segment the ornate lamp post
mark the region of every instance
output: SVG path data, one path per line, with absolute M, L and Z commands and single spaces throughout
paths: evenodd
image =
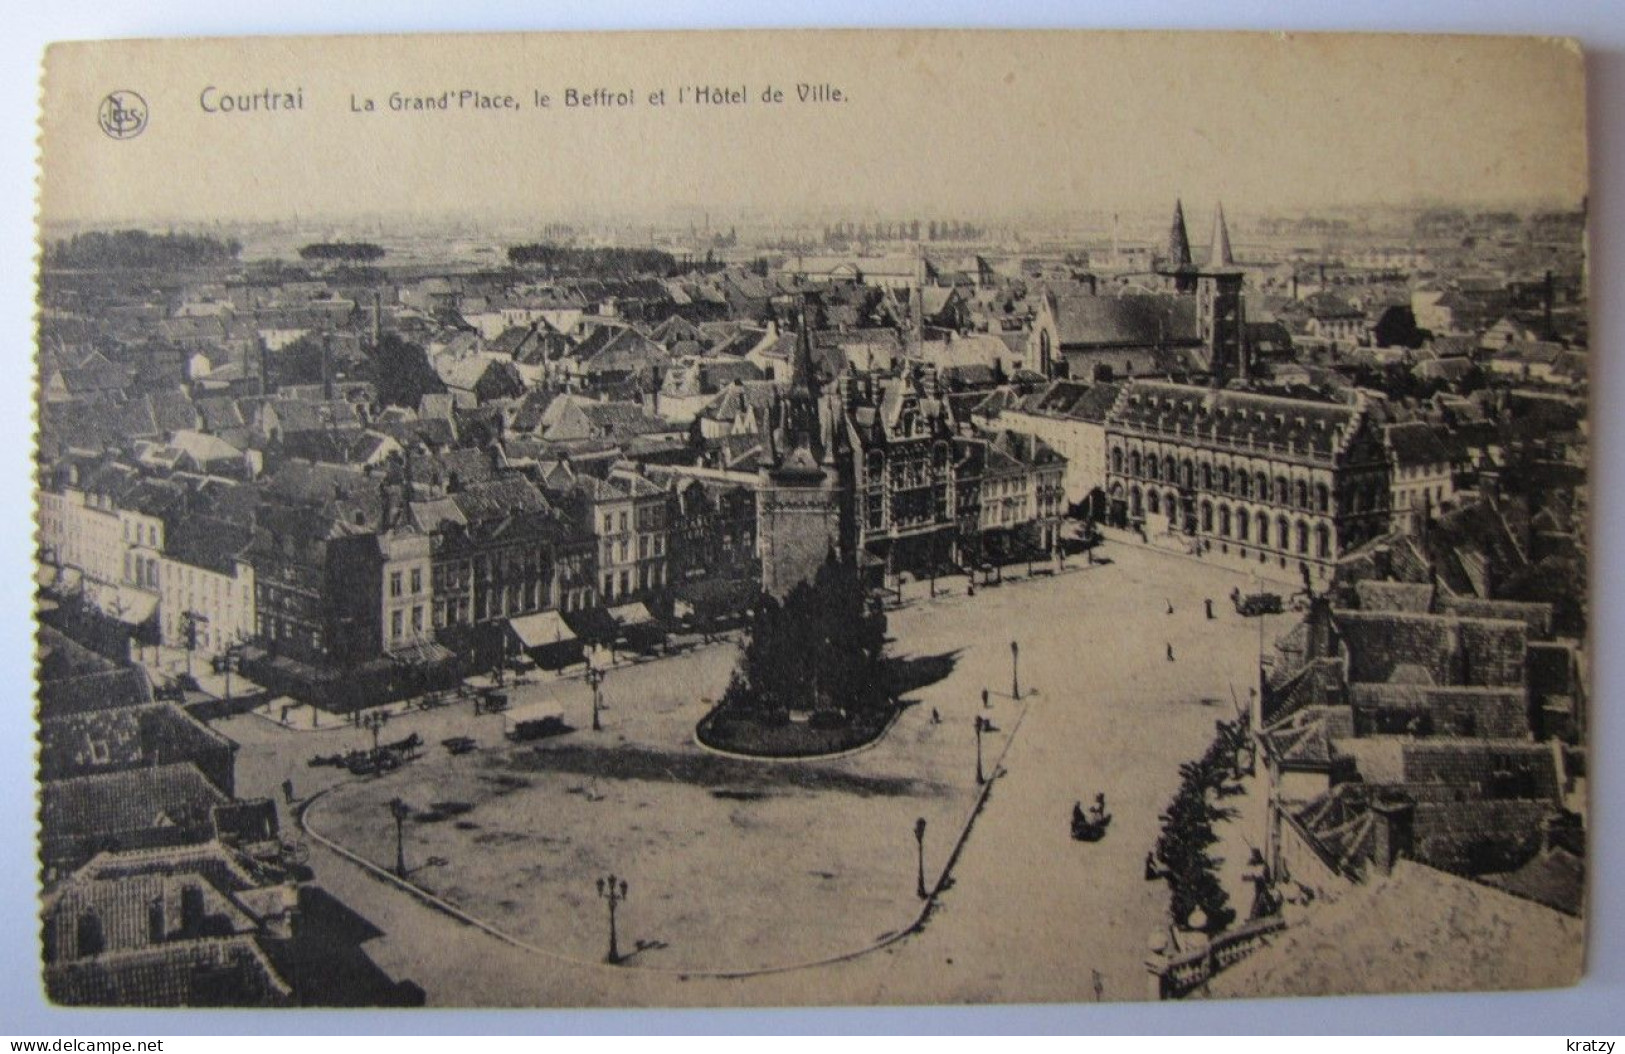
M 923 817 L 917 819 L 913 829 L 917 844 L 917 896 L 921 899 L 925 899 L 927 895 L 924 876 L 923 859 L 923 843 L 927 825 L 926 821 Z
M 613 965 L 621 961 L 618 945 L 616 914 L 617 906 L 626 899 L 629 884 L 612 873 L 605 877 L 597 879 L 596 884 L 598 895 L 608 903 L 609 941 L 606 962 Z
M 389 715 L 386 711 L 376 710 L 364 714 L 360 720 L 361 726 L 371 732 L 372 740 L 372 752 L 376 756 L 380 750 L 379 739 L 381 728 L 388 723 Z
M 404 822 L 411 813 L 411 808 L 401 798 L 397 797 L 390 800 L 388 804 L 395 823 L 396 833 L 396 860 L 395 869 L 397 876 L 404 880 L 407 875 L 404 853 Z
M 1019 643 L 1012 640 L 1010 647 L 1012 658 L 1012 697 L 1017 700 L 1021 698 L 1019 682 Z

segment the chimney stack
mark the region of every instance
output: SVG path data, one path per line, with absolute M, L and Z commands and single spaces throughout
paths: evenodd
M 1407 799 L 1378 799 L 1373 801 L 1370 808 L 1374 818 L 1372 864 L 1381 875 L 1391 874 L 1395 864 L 1399 859 L 1410 856 L 1413 850 L 1415 805 Z

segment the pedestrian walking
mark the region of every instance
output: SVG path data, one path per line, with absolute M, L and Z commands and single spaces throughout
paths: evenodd
M 1206 612 L 1206 617 L 1209 621 L 1214 619 L 1213 604 L 1212 598 L 1205 598 L 1204 601 Z
M 284 797 L 285 803 L 291 805 L 295 799 L 293 782 L 291 778 L 283 780 L 281 787 Z
M 934 707 L 931 712 L 931 720 L 933 724 L 941 724 L 941 719 L 939 711 Z
M 1166 644 L 1166 655 L 1167 661 L 1171 662 L 1175 661 L 1174 651 L 1170 642 Z
M 983 708 L 986 709 L 990 707 L 990 694 L 988 689 L 984 687 L 981 692 L 981 696 Z
M 1166 613 L 1171 616 L 1174 612 L 1174 608 L 1170 600 L 1166 600 Z

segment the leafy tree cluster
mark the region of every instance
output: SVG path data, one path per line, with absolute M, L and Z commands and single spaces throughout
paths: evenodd
M 1163 866 L 1170 888 L 1172 917 L 1183 924 L 1198 907 L 1206 917 L 1205 927 L 1209 933 L 1222 930 L 1236 917 L 1216 872 L 1218 861 L 1207 852 L 1217 841 L 1212 822 L 1230 818 L 1235 811 L 1210 803 L 1209 795 L 1218 796 L 1234 777 L 1236 752 L 1247 740 L 1245 721 L 1216 721 L 1216 736 L 1201 759 L 1180 765 L 1181 785 L 1161 819 L 1164 825 L 1156 846 L 1156 856 Z
M 367 262 L 383 259 L 386 250 L 376 244 L 364 242 L 331 242 L 308 244 L 299 249 L 299 256 L 304 260 L 331 261 Z
M 45 252 L 45 267 L 50 268 L 83 269 L 144 269 L 163 270 L 221 264 L 235 260 L 243 246 L 235 239 L 218 239 L 210 236 L 172 233 L 156 234 L 140 230 L 84 232 L 52 243 Z
M 872 607 L 855 568 L 832 558 L 823 564 L 813 579 L 794 587 L 781 603 L 766 594 L 757 603 L 742 657 L 721 702 L 724 707 L 752 714 L 768 721 L 782 720 L 792 710 L 820 713 L 841 712 L 849 717 L 890 706 L 885 663 L 886 616 Z
M 424 394 L 445 393 L 445 386 L 429 362 L 424 349 L 393 334 L 386 334 L 371 352 L 371 366 L 379 403 L 416 409 Z
M 651 274 L 668 275 L 675 273 L 677 266 L 675 258 L 670 254 L 659 250 L 612 247 L 582 248 L 546 243 L 533 243 L 509 247 L 507 256 L 515 266 L 541 268 L 551 273 L 573 274 L 604 277 L 626 277 Z

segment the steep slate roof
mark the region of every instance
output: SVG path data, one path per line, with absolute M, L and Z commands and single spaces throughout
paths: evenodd
M 147 705 L 153 702 L 151 682 L 144 668 L 131 666 L 105 672 L 59 679 L 42 684 L 39 693 L 39 713 L 45 718 L 90 711 Z
M 1187 429 L 1223 445 L 1284 444 L 1293 449 L 1310 451 L 1326 457 L 1342 451 L 1364 415 L 1359 407 L 1136 379 L 1126 384 L 1107 420 L 1118 427 L 1157 430 L 1164 425 Z
M 1449 465 L 1454 459 L 1434 427 L 1424 422 L 1409 422 L 1384 426 L 1384 436 L 1396 464 L 1403 468 L 1420 466 Z
M 68 1005 L 89 1005 L 165 1007 L 223 1005 L 268 1006 L 287 1005 L 294 994 L 252 937 L 240 935 L 228 938 L 211 938 L 173 943 L 100 956 L 90 960 L 46 968 L 46 989 L 53 1002 Z
M 1390 992 L 1503 990 L 1569 985 L 1580 979 L 1584 956 L 1583 923 L 1504 892 L 1403 859 L 1391 874 L 1351 890 L 1336 902 L 1324 904 L 1244 960 L 1215 976 L 1208 986 L 1210 995 L 1247 997 Z M 1505 948 L 1518 948 L 1518 955 L 1500 954 Z
M 450 496 L 452 502 L 468 522 L 496 519 L 520 513 L 543 513 L 550 508 L 538 489 L 522 476 L 513 475 L 472 485 Z
M 231 800 L 204 777 L 195 765 L 188 762 L 46 782 L 41 785 L 41 826 L 46 838 L 61 838 L 123 834 L 171 824 L 187 827 L 209 824 L 211 807 Z
M 1100 347 L 1140 347 L 1196 343 L 1199 338 L 1196 322 L 1195 303 L 1192 298 L 1155 294 L 1126 294 L 1119 296 L 1058 296 L 1053 302 L 1060 350 Z

